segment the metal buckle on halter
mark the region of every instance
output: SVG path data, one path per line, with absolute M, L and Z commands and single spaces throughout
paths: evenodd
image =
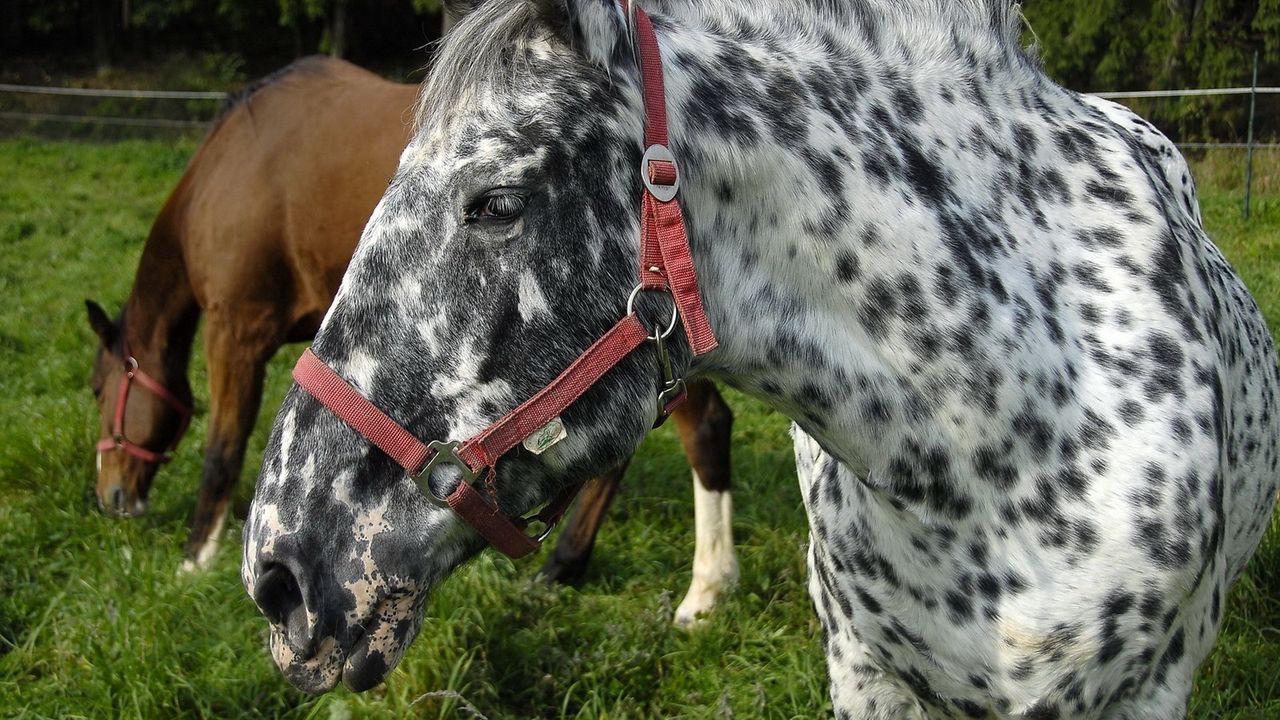
M 679 189 L 681 177 L 678 164 L 670 150 L 664 145 L 655 144 L 648 147 L 643 155 L 640 166 L 642 181 L 649 192 L 658 200 L 665 203 L 671 201 L 676 195 Z M 650 168 L 652 162 L 665 162 L 670 163 L 675 173 L 675 181 L 670 185 L 657 184 L 653 181 Z
M 429 442 L 427 446 L 430 453 L 428 461 L 420 471 L 412 478 L 430 501 L 437 506 L 446 509 L 450 507 L 446 499 L 438 496 L 433 492 L 430 486 L 430 476 L 434 468 L 442 463 L 455 466 L 460 472 L 462 477 L 461 481 L 476 487 L 476 481 L 480 478 L 481 473 L 472 469 L 461 457 L 458 452 L 462 445 L 461 441 L 450 441 L 446 442 L 437 440 Z
M 431 490 L 429 479 L 433 469 L 443 463 L 455 466 L 461 472 L 461 481 L 475 487 L 483 471 L 474 471 L 458 453 L 463 444 L 459 441 L 437 441 L 428 442 L 427 446 L 431 453 L 426 464 L 413 478 L 428 500 L 433 504 L 444 509 L 450 509 L 447 499 L 439 497 Z M 534 539 L 541 544 L 553 531 L 558 523 L 545 520 L 536 513 L 520 520 L 527 530 L 532 523 L 540 523 L 544 526 L 541 531 Z
M 660 388 L 656 401 L 657 415 L 653 428 L 660 427 L 669 417 L 673 409 L 682 402 L 686 389 L 686 381 L 675 376 L 666 340 L 674 331 L 679 321 L 679 312 L 674 300 L 669 291 L 657 288 L 647 288 L 642 284 L 638 284 L 633 290 L 628 299 L 627 308 L 627 315 L 633 314 L 635 301 L 641 291 L 658 292 L 666 294 L 672 303 L 672 313 L 667 327 L 660 332 L 656 330 L 646 340 L 654 344 L 658 357 Z M 650 272 L 658 272 L 658 268 L 650 268 Z

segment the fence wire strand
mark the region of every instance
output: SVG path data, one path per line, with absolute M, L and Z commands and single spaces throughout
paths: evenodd
M 0 93 L 30 94 L 135 99 L 192 100 L 224 100 L 229 93 L 218 91 L 185 91 L 77 88 L 0 83 Z M 0 111 L 0 119 L 16 121 L 69 123 L 86 123 L 130 127 L 149 127 L 175 129 L 195 129 L 207 127 L 208 121 L 153 118 L 131 118 L 89 115 L 29 112 Z M 1093 92 L 1084 94 L 1106 99 L 1164 98 L 1247 95 L 1254 93 L 1261 95 L 1280 95 L 1280 87 L 1240 87 L 1174 90 Z M 1273 150 L 1280 149 L 1280 143 L 1216 143 L 1189 142 L 1176 144 L 1179 148 L 1189 150 L 1237 149 Z
M 93 123 L 118 126 L 196 129 L 206 127 L 207 121 L 151 118 L 128 118 L 90 115 L 77 115 L 42 113 L 28 113 L 5 111 L 0 111 L 0 119 L 36 122 Z
M 168 99 L 195 100 L 224 100 L 228 93 L 219 91 L 178 91 L 78 88 L 23 85 L 0 83 L 0 92 L 91 97 Z

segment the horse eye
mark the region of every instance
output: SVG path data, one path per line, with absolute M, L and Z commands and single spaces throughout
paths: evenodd
M 527 201 L 526 195 L 510 190 L 495 190 L 485 194 L 476 204 L 467 216 L 468 221 L 507 222 L 511 222 L 518 218 L 524 211 Z

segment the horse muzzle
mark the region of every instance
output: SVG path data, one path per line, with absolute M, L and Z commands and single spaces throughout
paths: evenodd
M 378 685 L 398 663 L 421 627 L 421 606 L 426 594 L 415 587 L 393 587 L 364 576 L 343 585 L 342 592 L 319 592 L 319 585 L 326 584 L 317 574 L 304 571 L 294 559 L 280 555 L 278 546 L 271 562 L 261 564 L 251 579 L 253 599 L 272 626 L 269 643 L 273 659 L 290 683 L 303 692 L 318 694 L 332 690 L 341 680 L 351 691 L 360 692 Z M 354 607 L 346 606 L 354 598 Z

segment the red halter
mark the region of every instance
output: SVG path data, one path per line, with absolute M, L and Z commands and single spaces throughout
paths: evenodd
M 292 371 L 296 382 L 345 422 L 402 466 L 433 503 L 453 509 L 494 547 L 514 559 L 535 552 L 581 488 L 571 486 L 538 513 L 527 518 L 509 517 L 496 506 L 496 466 L 498 459 L 518 444 L 541 438 L 536 453 L 556 442 L 555 432 L 563 432 L 557 417 L 607 372 L 647 340 L 653 343 L 658 354 L 662 387 L 657 400 L 660 424 L 685 397 L 685 380 L 674 376 L 666 343 L 679 317 L 694 355 L 703 355 L 719 345 L 702 305 L 683 218 L 675 196 L 681 183 L 677 165 L 669 150 L 661 58 L 651 22 L 641 9 L 635 8 L 633 26 L 638 48 L 646 115 L 645 140 L 647 148 L 640 167 L 645 190 L 642 194 L 640 280 L 628 299 L 627 314 L 550 383 L 532 397 L 469 440 L 424 443 L 384 413 L 308 349 Z M 674 301 L 673 315 L 667 327 L 650 334 L 632 308 L 637 295 L 647 291 L 667 293 Z M 441 463 L 453 465 L 463 474 L 457 489 L 445 499 L 433 495 L 428 480 L 433 469 Z M 536 538 L 525 533 L 529 524 L 536 521 L 546 526 Z M 474 486 L 483 482 L 492 501 Z
M 161 464 L 171 460 L 171 453 L 184 435 L 191 417 L 191 409 L 159 382 L 141 370 L 137 361 L 129 352 L 127 344 L 123 339 L 121 347 L 125 372 L 119 384 L 110 437 L 101 439 L 96 447 L 101 452 L 120 450 L 145 462 L 156 464 Z M 125 436 L 124 423 L 127 401 L 133 380 L 137 382 L 171 407 L 180 415 L 180 429 L 164 452 L 156 452 L 129 441 Z

